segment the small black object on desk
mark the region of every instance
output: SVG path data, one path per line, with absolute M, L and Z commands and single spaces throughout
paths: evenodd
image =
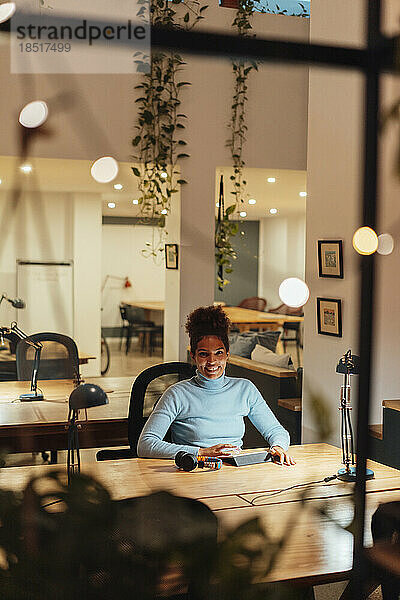
M 230 465 L 237 466 L 243 466 L 265 462 L 268 462 L 272 460 L 272 456 L 268 450 L 263 451 L 234 455 L 224 458 L 223 457 L 223 462 Z

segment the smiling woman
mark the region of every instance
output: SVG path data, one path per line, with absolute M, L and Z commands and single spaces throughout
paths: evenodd
M 186 329 L 190 338 L 191 355 L 197 367 L 197 374 L 189 380 L 182 381 L 172 386 L 163 394 L 146 423 L 138 442 L 138 455 L 142 457 L 167 458 L 174 458 L 177 453 L 182 451 L 196 456 L 226 457 L 242 448 L 242 440 L 245 430 L 244 417 L 247 416 L 263 436 L 277 462 L 290 465 L 295 463 L 287 453 L 289 438 L 287 431 L 281 426 L 254 384 L 246 379 L 227 377 L 224 372 L 229 354 L 229 343 L 228 334 L 230 322 L 220 305 L 197 308 L 187 318 Z M 172 442 L 165 441 L 164 437 L 170 428 Z

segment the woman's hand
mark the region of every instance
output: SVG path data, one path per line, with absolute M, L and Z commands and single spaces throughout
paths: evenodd
M 200 448 L 197 456 L 207 456 L 221 458 L 228 457 L 240 450 L 240 448 L 231 444 L 222 443 L 206 448 Z
M 292 465 L 296 464 L 295 460 L 286 452 L 280 447 L 278 446 L 272 446 L 270 449 L 270 454 L 272 455 L 274 462 L 275 462 L 282 465 L 292 466 Z

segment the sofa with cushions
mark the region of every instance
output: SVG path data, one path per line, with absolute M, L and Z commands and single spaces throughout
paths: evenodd
M 276 354 L 275 351 L 280 335 L 279 331 L 254 332 L 250 331 L 239 334 L 231 334 L 230 339 L 230 358 L 225 372 L 230 376 L 247 378 L 254 383 L 271 409 L 285 428 L 289 431 L 292 445 L 301 443 L 301 411 L 294 411 L 278 404 L 278 400 L 296 398 L 301 397 L 301 384 L 296 372 L 293 367 L 290 355 L 286 354 Z M 261 447 L 265 444 L 262 437 L 248 419 L 246 419 L 246 433 L 244 439 L 244 448 Z

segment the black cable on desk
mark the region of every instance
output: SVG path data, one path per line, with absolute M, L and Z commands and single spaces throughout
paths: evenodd
M 327 483 L 337 478 L 337 474 L 329 476 L 321 480 L 297 484 L 275 491 L 267 493 L 262 494 L 253 498 L 250 502 L 251 505 L 255 505 L 254 503 L 258 500 L 264 498 L 268 498 L 293 489 L 311 485 L 314 485 L 322 483 Z

